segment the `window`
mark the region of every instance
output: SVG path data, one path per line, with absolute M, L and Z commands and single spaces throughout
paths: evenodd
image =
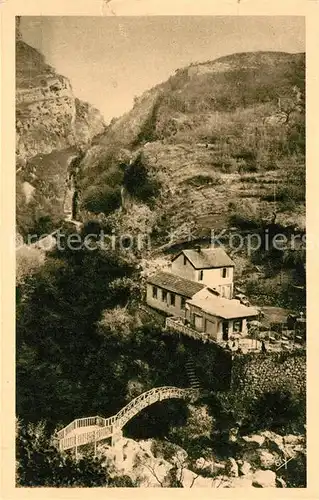
M 183 260 L 185 266 L 186 264 L 187 266 L 187 259 L 185 255 L 184 257 L 184 262 Z
M 181 309 L 185 309 L 186 302 L 186 298 L 185 297 L 181 297 Z
M 197 331 L 201 331 L 202 330 L 203 320 L 202 316 L 199 315 L 194 313 L 194 326 Z
M 167 291 L 163 290 L 162 293 L 162 300 L 163 302 L 167 302 Z
M 157 299 L 158 295 L 158 290 L 156 286 L 153 286 L 153 293 L 152 291 L 153 298 Z
M 223 278 L 229 277 L 228 276 L 228 269 L 226 268 L 222 268 L 221 273 Z
M 233 331 L 236 332 L 241 332 L 242 330 L 242 320 L 235 320 L 233 323 Z
M 170 296 L 170 304 L 173 306 L 175 306 L 175 294 L 171 293 Z
M 203 270 L 200 270 L 198 274 L 198 280 L 201 281 L 203 280 L 203 272 L 204 274 Z

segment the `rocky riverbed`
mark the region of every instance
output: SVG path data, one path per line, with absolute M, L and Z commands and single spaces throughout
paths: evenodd
M 233 436 L 239 446 L 239 451 L 236 456 L 220 460 L 212 453 L 210 457 L 201 457 L 194 461 L 189 458 L 186 451 L 180 447 L 171 443 L 159 442 L 153 439 L 137 441 L 125 438 L 114 448 L 106 446 L 100 446 L 99 453 L 106 458 L 115 475 L 122 474 L 128 476 L 141 487 L 171 487 L 172 477 L 180 483 L 180 487 L 212 487 L 231 488 L 236 487 L 283 488 L 291 486 L 286 479 L 287 473 L 297 460 L 305 459 L 305 435 L 290 435 L 282 436 L 269 430 L 256 434 L 239 437 Z M 174 453 L 168 458 L 165 453 L 165 444 L 174 449 Z

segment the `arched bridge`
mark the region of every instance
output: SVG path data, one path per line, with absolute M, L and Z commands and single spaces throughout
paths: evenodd
M 78 446 L 94 443 L 96 450 L 96 442 L 111 438 L 112 447 L 116 442 L 118 436 L 121 436 L 121 431 L 127 422 L 143 409 L 159 401 L 175 398 L 184 399 L 195 399 L 199 396 L 199 391 L 195 389 L 185 389 L 169 386 L 165 386 L 152 389 L 138 396 L 120 410 L 117 414 L 106 419 L 98 416 L 76 419 L 64 428 L 57 432 L 58 448 L 62 451 L 75 448 L 76 454 Z

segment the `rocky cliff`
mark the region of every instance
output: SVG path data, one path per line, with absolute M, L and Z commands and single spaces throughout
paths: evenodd
M 237 54 L 179 69 L 166 81 L 149 90 L 135 100 L 133 108 L 119 119 L 114 120 L 87 151 L 80 165 L 81 208 L 83 217 L 104 220 L 107 216 L 107 227 L 118 233 L 135 234 L 142 231 L 151 235 L 153 249 L 166 249 L 172 242 L 189 245 L 191 240 L 209 243 L 213 230 L 217 236 L 224 230 L 227 236 L 223 242 L 226 246 L 235 231 L 244 237 L 257 232 L 264 238 L 266 228 L 271 224 L 273 233 L 297 232 L 300 236 L 305 230 L 305 55 L 276 52 L 255 52 Z M 267 265 L 267 256 L 255 256 L 254 262 L 260 264 L 263 277 L 267 278 L 257 295 L 265 294 L 264 303 L 286 306 L 290 292 L 279 298 L 277 272 L 283 278 L 287 267 L 295 271 L 294 259 L 303 256 L 295 253 L 284 256 L 285 264 Z M 227 251 L 236 251 L 235 257 L 243 260 L 243 275 L 254 278 L 250 268 L 252 254 L 246 255 L 247 239 L 237 252 L 236 244 Z M 294 284 L 303 285 L 303 277 L 296 276 Z M 123 150 L 128 158 L 123 162 Z M 256 279 L 252 286 L 256 289 Z
M 102 116 L 95 108 L 77 99 L 73 92 L 71 84 L 67 78 L 56 73 L 54 69 L 46 63 L 42 54 L 24 42 L 21 38 L 21 34 L 17 30 L 16 55 L 16 135 L 18 160 L 26 160 L 40 153 L 47 154 L 54 150 L 60 150 L 73 145 L 84 146 L 89 144 L 92 138 L 103 131 L 105 126 Z
M 24 234 L 35 229 L 40 218 L 51 221 L 53 226 L 62 217 L 65 185 L 71 160 L 87 147 L 94 136 L 103 132 L 105 128 L 104 120 L 98 110 L 76 98 L 69 80 L 65 77 L 56 73 L 54 69 L 46 63 L 43 55 L 23 41 L 18 23 L 16 45 L 16 136 L 17 192 L 17 214 L 18 230 Z M 51 229 L 47 223 L 43 229 Z

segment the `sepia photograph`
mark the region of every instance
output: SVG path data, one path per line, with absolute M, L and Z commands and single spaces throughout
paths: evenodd
M 306 405 L 306 127 L 305 18 L 301 16 L 197 15 L 137 16 L 37 16 L 17 15 L 15 19 L 16 218 L 15 251 L 16 264 L 15 363 L 16 488 L 307 488 Z

